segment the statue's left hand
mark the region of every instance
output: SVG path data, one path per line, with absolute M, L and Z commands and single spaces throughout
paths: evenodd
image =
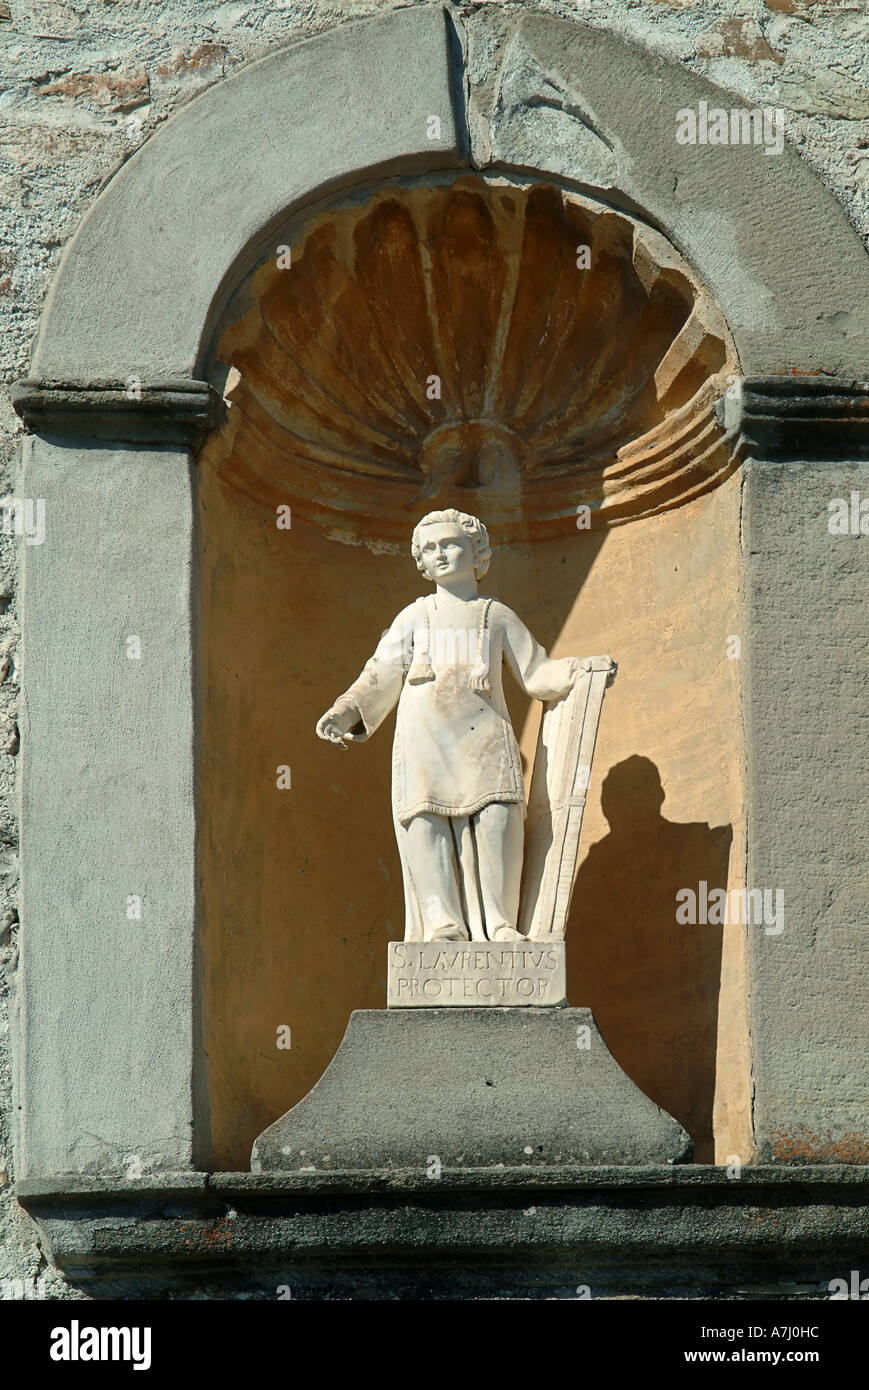
M 575 682 L 581 675 L 586 674 L 594 670 L 607 670 L 607 687 L 612 685 L 618 670 L 617 664 L 611 657 L 605 655 L 587 658 L 575 658 L 574 677 Z

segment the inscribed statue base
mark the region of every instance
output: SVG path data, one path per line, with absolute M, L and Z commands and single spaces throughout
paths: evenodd
M 388 951 L 387 1008 L 549 1006 L 567 1004 L 564 940 L 548 942 L 526 940 L 514 943 L 468 942 L 390 942 Z

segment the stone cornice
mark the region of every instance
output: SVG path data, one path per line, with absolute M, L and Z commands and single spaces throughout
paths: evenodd
M 68 438 L 156 444 L 177 443 L 195 446 L 222 421 L 224 408 L 222 398 L 208 382 L 189 379 L 147 382 L 132 377 L 125 383 L 107 381 L 81 382 L 40 381 L 26 378 L 13 383 L 11 403 L 32 433 Z
M 812 459 L 861 457 L 869 453 L 869 383 L 827 376 L 794 374 L 765 377 L 747 377 L 742 381 L 740 393 L 723 401 L 723 418 L 727 431 L 738 434 L 741 454 L 751 453 L 766 458 Z
M 275 1298 L 276 1285 L 290 1281 L 294 1297 L 391 1296 L 430 1297 L 433 1283 L 451 1296 L 547 1296 L 583 1279 L 604 1292 L 648 1294 L 651 1248 L 655 1253 L 656 1297 L 750 1295 L 751 1288 L 794 1282 L 826 1295 L 831 1273 L 846 1272 L 868 1253 L 869 1170 L 864 1166 L 747 1165 L 737 1178 L 724 1168 L 689 1164 L 676 1166 L 467 1169 L 445 1170 L 439 1182 L 429 1181 L 421 1167 L 386 1171 L 271 1174 L 187 1172 L 130 1179 L 70 1175 L 18 1181 L 15 1196 L 40 1225 L 56 1265 L 99 1296 L 117 1296 L 125 1280 L 150 1281 L 157 1297 L 166 1288 L 215 1297 L 243 1282 L 256 1297 Z
M 208 381 L 186 380 L 125 384 L 107 381 L 83 382 L 40 381 L 25 377 L 12 384 L 12 405 L 32 433 L 70 438 L 139 443 L 180 443 L 195 447 L 224 420 L 225 403 Z M 869 455 L 869 382 L 822 376 L 794 375 L 743 378 L 739 392 L 722 399 L 716 412 L 730 439 L 738 439 L 737 453 L 772 458 L 848 458 Z

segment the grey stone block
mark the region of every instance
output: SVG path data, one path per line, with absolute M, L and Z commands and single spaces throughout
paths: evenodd
M 756 1142 L 761 1161 L 859 1163 L 869 1162 L 869 885 L 869 822 L 866 815 L 866 742 L 867 686 L 864 651 L 869 570 L 869 537 L 830 533 L 830 501 L 869 497 L 869 462 L 746 461 L 742 521 L 745 605 L 743 658 L 747 747 L 748 887 L 783 893 L 783 929 L 778 935 L 748 927 Z
M 437 1174 L 452 1167 L 475 1167 L 679 1163 L 691 1159 L 691 1142 L 682 1127 L 637 1089 L 612 1058 L 588 1009 L 435 1008 L 354 1011 L 334 1060 L 308 1096 L 255 1140 L 252 1171 L 404 1168 Z
M 67 1172 L 149 1172 L 193 1166 L 196 1015 L 193 957 L 196 911 L 192 569 L 194 541 L 191 464 L 185 448 L 67 447 L 38 438 L 28 442 L 22 492 L 45 503 L 45 542 L 24 547 L 22 763 L 22 908 L 18 1093 L 20 1125 L 17 1175 Z

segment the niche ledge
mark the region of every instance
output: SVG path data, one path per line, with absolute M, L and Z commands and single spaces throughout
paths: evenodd
M 829 1282 L 869 1263 L 869 1166 L 755 1166 L 730 1179 L 724 1167 L 694 1165 L 633 1168 L 521 1168 L 445 1170 L 436 1181 L 412 1170 L 271 1174 L 186 1172 L 132 1179 L 69 1175 L 19 1181 L 15 1195 L 39 1227 L 47 1253 L 73 1286 L 96 1298 L 448 1300 L 452 1299 L 701 1298 L 829 1299 Z

